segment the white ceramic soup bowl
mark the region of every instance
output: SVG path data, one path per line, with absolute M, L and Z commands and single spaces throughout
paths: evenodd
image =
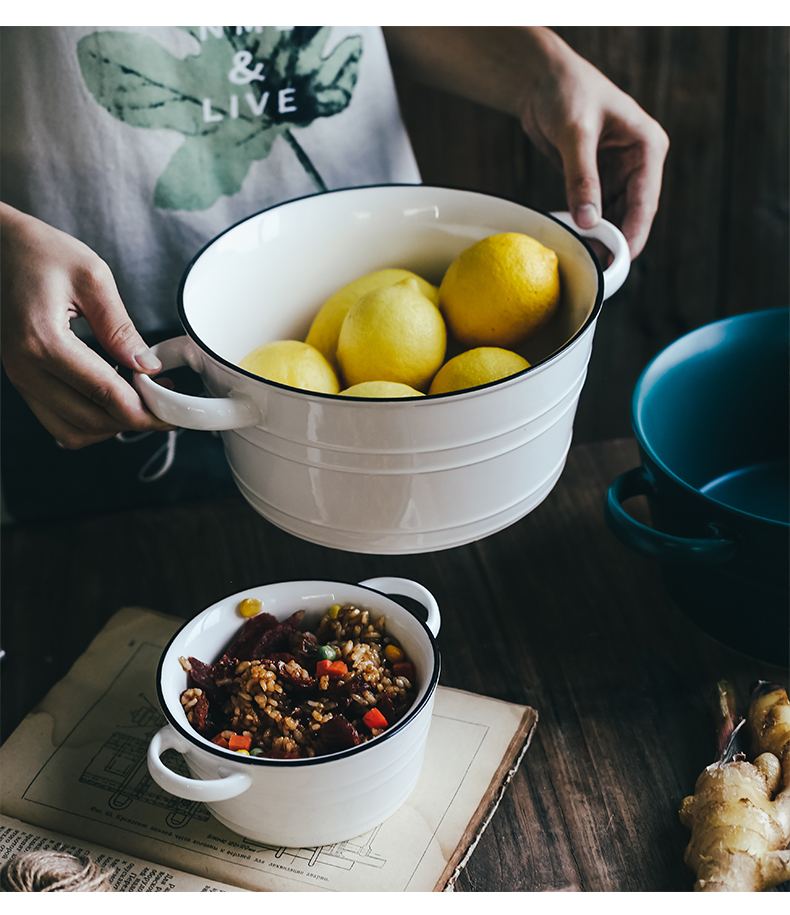
M 186 333 L 154 348 L 167 369 L 187 364 L 200 374 L 210 397 L 192 397 L 164 388 L 145 375 L 135 375 L 135 385 L 150 409 L 165 421 L 192 429 L 221 430 L 227 458 L 241 493 L 262 516 L 292 534 L 329 547 L 368 553 L 413 553 L 459 546 L 498 531 L 532 511 L 550 492 L 563 470 L 601 303 L 621 286 L 630 268 L 627 243 L 617 228 L 606 222 L 587 232 L 572 229 L 568 214 L 547 215 L 508 200 L 474 192 L 408 184 L 343 190 L 290 201 L 248 218 L 220 235 L 198 254 L 184 275 L 179 294 L 179 310 Z M 334 292 L 357 277 L 391 266 L 409 269 L 438 285 L 453 258 L 476 241 L 501 232 L 520 232 L 533 236 L 558 253 L 562 292 L 560 306 L 552 322 L 532 341 L 518 350 L 532 367 L 507 379 L 463 392 L 403 399 L 375 400 L 311 393 L 268 381 L 239 368 L 237 363 L 258 344 L 279 339 L 304 339 L 315 314 Z M 600 240 L 615 256 L 604 273 L 581 234 Z
M 163 652 L 157 678 L 159 701 L 168 722 L 152 739 L 148 752 L 149 774 L 160 787 L 177 797 L 204 802 L 216 819 L 241 836 L 257 842 L 294 847 L 323 845 L 351 839 L 382 823 L 402 806 L 415 786 L 421 769 L 440 670 L 440 657 L 435 639 L 440 627 L 440 609 L 429 591 L 414 581 L 397 578 L 377 578 L 356 585 L 329 581 L 297 581 L 264 585 L 229 596 L 203 611 L 180 629 Z M 191 727 L 179 698 L 187 685 L 187 676 L 179 660 L 183 655 L 212 664 L 244 622 L 236 607 L 243 598 L 260 599 L 263 611 L 283 620 L 301 608 L 306 610 L 304 625 L 309 629 L 332 604 L 350 602 L 370 610 L 374 618 L 386 616 L 386 631 L 397 639 L 416 668 L 417 696 L 409 713 L 378 737 L 350 749 L 307 759 L 272 759 L 241 755 L 214 745 Z M 159 757 L 169 748 L 181 752 L 193 777 L 180 776 L 165 765 Z M 389 595 L 401 595 L 419 602 L 428 612 L 424 623 Z

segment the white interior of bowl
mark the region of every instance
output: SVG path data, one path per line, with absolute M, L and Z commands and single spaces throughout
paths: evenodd
M 234 365 L 256 346 L 277 339 L 303 339 L 319 307 L 342 286 L 368 273 L 391 267 L 407 268 L 437 285 L 453 259 L 473 243 L 494 233 L 519 232 L 533 236 L 559 255 L 562 302 L 553 321 L 531 342 L 519 350 L 534 365 L 556 352 L 584 326 L 594 309 L 598 288 L 598 272 L 587 248 L 566 227 L 547 216 L 507 200 L 473 192 L 416 185 L 363 188 L 317 195 L 283 204 L 248 219 L 219 237 L 195 260 L 182 287 L 182 311 L 190 334 L 214 353 Z
M 431 687 L 436 661 L 431 641 L 425 629 L 409 611 L 389 598 L 367 588 L 348 584 L 322 581 L 297 581 L 261 586 L 229 596 L 201 612 L 176 635 L 163 656 L 160 678 L 161 696 L 171 719 L 182 732 L 199 744 L 216 748 L 194 730 L 187 720 L 179 698 L 187 683 L 187 675 L 179 661 L 179 657 L 193 657 L 206 663 L 214 663 L 245 622 L 238 612 L 238 603 L 245 598 L 261 600 L 262 612 L 266 612 L 282 621 L 301 609 L 307 610 L 301 628 L 311 629 L 329 607 L 336 603 L 351 603 L 371 610 L 374 617 L 386 616 L 386 631 L 398 640 L 415 666 L 418 691 L 413 708 L 418 707 Z

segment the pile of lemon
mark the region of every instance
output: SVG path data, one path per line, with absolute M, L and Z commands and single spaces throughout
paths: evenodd
M 503 233 L 485 238 L 463 251 L 451 264 L 438 288 L 407 269 L 386 269 L 358 278 L 335 293 L 318 312 L 304 341 L 282 340 L 260 345 L 239 363 L 242 368 L 268 379 L 305 390 L 362 397 L 409 397 L 463 390 L 495 381 L 529 368 L 529 362 L 511 349 L 533 337 L 549 321 L 560 303 L 560 285 L 557 254 L 534 239 L 521 233 Z M 445 362 L 450 336 L 465 350 Z

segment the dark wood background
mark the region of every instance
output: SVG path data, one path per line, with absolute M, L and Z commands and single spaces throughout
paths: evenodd
M 554 30 L 662 124 L 670 138 L 661 202 L 649 241 L 621 290 L 607 302 L 599 320 L 588 378 L 581 398 L 575 426 L 575 441 L 591 441 L 630 435 L 630 396 L 639 375 L 651 357 L 685 332 L 724 316 L 790 304 L 788 261 L 788 40 L 790 29 L 783 27 L 562 27 Z M 532 147 L 516 120 L 396 75 L 402 110 L 425 182 L 499 194 L 540 210 L 566 209 L 562 176 Z

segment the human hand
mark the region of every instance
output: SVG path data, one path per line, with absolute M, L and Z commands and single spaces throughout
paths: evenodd
M 109 438 L 122 431 L 168 430 L 173 427 L 158 420 L 146 409 L 135 390 L 112 367 L 73 332 L 69 321 L 84 316 L 100 344 L 117 364 L 149 375 L 161 371 L 161 364 L 141 338 L 127 314 L 108 266 L 91 249 L 71 236 L 4 204 L 0 204 L 2 227 L 2 361 L 7 374 L 39 420 L 62 446 L 74 450 Z
M 638 104 L 568 46 L 557 34 L 544 27 L 386 27 L 385 31 L 392 60 L 414 78 L 516 117 L 535 146 L 564 170 L 568 208 L 580 228 L 593 228 L 602 214 L 620 228 L 627 239 L 632 259 L 642 251 L 658 206 L 663 167 L 669 144 L 665 131 Z
M 520 108 L 521 125 L 536 147 L 563 169 L 568 206 L 576 223 L 582 228 L 593 228 L 602 215 L 619 227 L 627 239 L 632 259 L 642 251 L 658 207 L 663 167 L 669 144 L 666 132 L 629 96 L 620 90 L 597 69 L 573 51 L 552 32 L 543 29 L 532 32 L 542 53 L 535 58 L 542 62 L 525 88 Z

